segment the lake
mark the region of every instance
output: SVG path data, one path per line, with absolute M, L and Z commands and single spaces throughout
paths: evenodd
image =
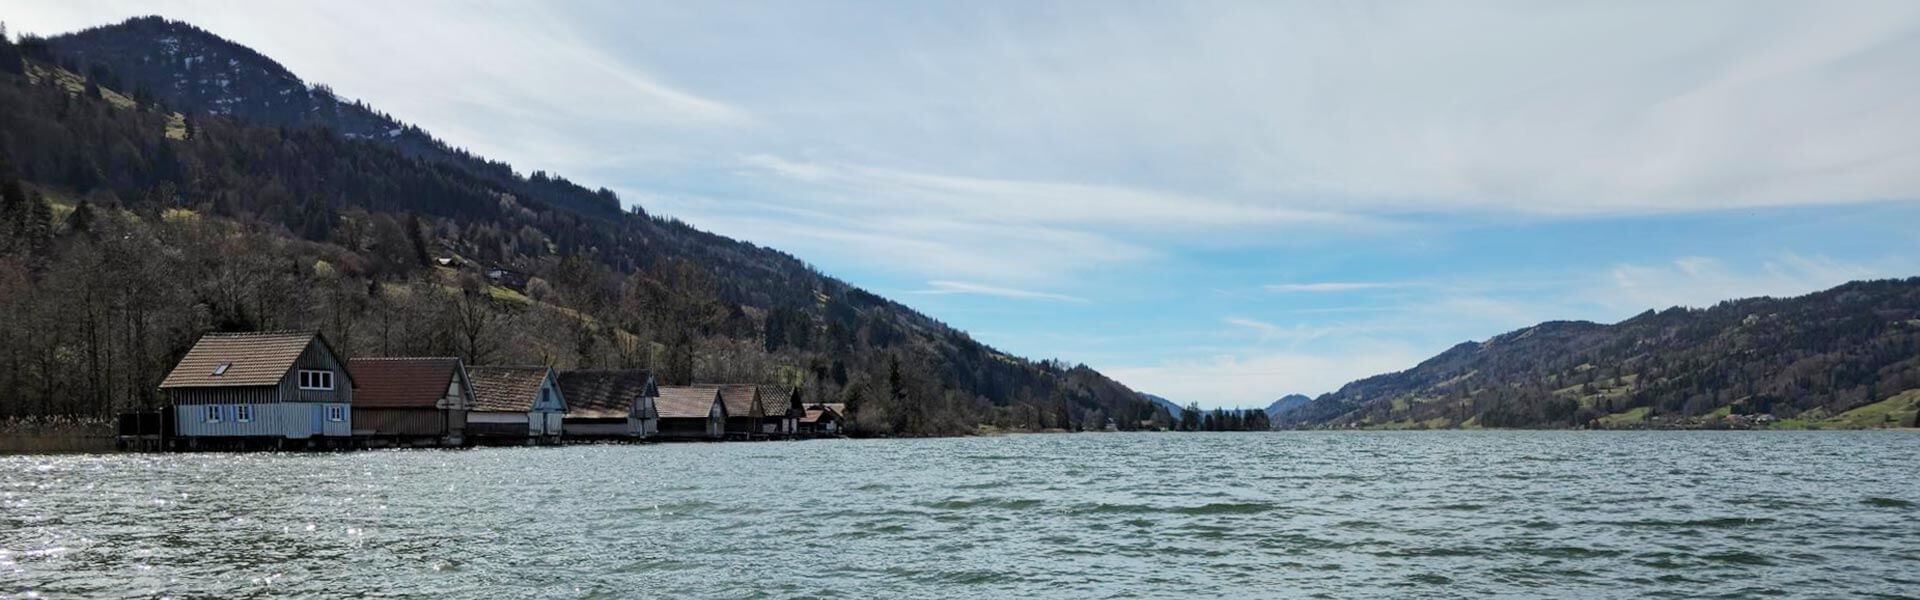
M 915 440 L 862 440 L 300 454 L 53 455 L 0 457 L 0 597 L 325 596 L 838 598 L 1595 597 L 1911 597 L 1920 594 L 1920 438 L 1911 432 L 1315 432 L 1256 434 L 1075 434 Z

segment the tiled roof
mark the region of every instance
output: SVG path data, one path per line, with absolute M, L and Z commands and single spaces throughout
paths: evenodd
M 811 424 L 823 421 L 836 421 L 840 419 L 838 413 L 817 407 L 818 406 L 807 409 L 799 420 L 800 423 Z
M 278 384 L 318 334 L 313 331 L 283 332 L 209 333 L 202 336 L 160 385 L 160 389 L 199 387 L 269 386 Z M 213 374 L 220 369 L 221 375 Z
M 355 383 L 353 402 L 355 407 L 386 408 L 435 408 L 445 395 L 456 373 L 462 367 L 460 358 L 444 357 L 421 357 L 417 358 L 356 358 L 347 363 Z
M 638 399 L 648 394 L 652 378 L 649 372 L 644 370 L 563 371 L 557 377 L 561 392 L 567 404 L 566 416 L 581 418 L 612 418 L 629 416 Z
M 545 367 L 468 366 L 468 378 L 473 388 L 474 402 L 472 410 L 484 412 L 524 412 L 532 410 L 538 399 L 539 390 L 549 369 Z
M 720 384 L 719 390 L 722 400 L 726 405 L 728 417 L 743 417 L 752 415 L 756 398 L 757 387 L 750 384 Z
M 707 385 L 660 387 L 656 402 L 660 418 L 707 418 L 719 390 L 719 386 Z
M 788 416 L 792 411 L 796 417 L 798 413 L 793 410 L 793 399 L 796 388 L 785 386 L 759 386 L 759 398 L 764 410 L 765 415 L 771 417 L 781 417 Z

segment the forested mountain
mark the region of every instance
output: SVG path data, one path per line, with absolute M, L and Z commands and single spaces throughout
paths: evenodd
M 302 82 L 270 59 L 192 27 L 149 17 L 60 37 L 0 44 L 0 292 L 0 415 L 99 415 L 158 402 L 154 385 L 199 334 L 213 330 L 319 329 L 347 356 L 458 355 L 475 364 L 548 364 L 563 368 L 653 368 L 665 382 L 743 381 L 800 385 L 809 400 L 848 401 L 865 431 L 887 434 L 955 434 L 981 423 L 1025 430 L 1139 422 L 1156 414 L 1149 400 L 1087 367 L 1011 357 L 911 309 L 819 273 L 794 257 L 619 206 L 618 197 L 542 173 L 521 177 L 507 166 L 468 155 L 358 103 L 348 104 Z
M 1740 415 L 1769 415 L 1791 425 L 1866 426 L 1913 424 L 1916 401 L 1920 401 L 1920 278 L 1851 283 L 1798 298 L 1757 298 L 1727 301 L 1706 309 L 1675 308 L 1647 312 L 1613 325 L 1584 322 L 1549 322 L 1495 337 L 1483 343 L 1463 343 L 1406 371 L 1358 380 L 1281 415 L 1280 426 L 1491 427 L 1567 427 L 1718 426 L 1745 421 Z
M 1288 394 L 1271 403 L 1265 410 L 1269 418 L 1276 418 L 1282 414 L 1304 405 L 1312 400 L 1311 397 L 1301 394 Z
M 346 138 L 374 141 L 397 149 L 408 156 L 426 158 L 453 166 L 525 198 L 599 218 L 621 213 L 620 201 L 607 189 L 591 190 L 540 172 L 520 179 L 508 165 L 472 155 L 441 142 L 419 128 L 401 122 L 362 103 L 338 98 L 327 85 L 309 85 L 272 59 L 192 25 L 150 16 L 45 39 L 56 60 L 69 70 L 131 95 L 136 101 L 156 100 L 175 110 L 232 117 L 256 124 L 295 127 L 325 127 Z

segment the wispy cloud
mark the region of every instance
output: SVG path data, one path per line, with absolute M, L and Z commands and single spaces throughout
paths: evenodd
M 1070 295 L 987 285 L 967 282 L 940 280 L 928 281 L 929 289 L 917 290 L 908 293 L 926 295 L 952 295 L 956 294 L 990 296 L 995 297 L 1026 300 L 1041 300 L 1078 303 L 1087 303 L 1086 299 Z
M 1415 284 L 1408 282 L 1316 282 L 1312 283 L 1297 283 L 1271 284 L 1263 286 L 1267 291 L 1278 293 L 1337 293 L 1409 287 Z
M 1787 297 L 1809 293 L 1855 280 L 1911 274 L 1918 265 L 1911 261 L 1893 261 L 1882 264 L 1842 261 L 1823 256 L 1804 256 L 1794 253 L 1784 253 L 1744 267 L 1712 257 L 1690 256 L 1677 258 L 1665 264 L 1617 264 L 1607 271 L 1603 280 L 1585 288 L 1589 297 L 1601 304 L 1626 313 L 1677 306 L 1706 307 L 1724 300 L 1761 296 Z
M 1316 394 L 1331 391 L 1348 382 L 1369 376 L 1406 369 L 1425 357 L 1423 353 L 1399 344 L 1367 344 L 1314 352 L 1262 352 L 1255 350 L 1189 359 L 1175 359 L 1148 365 L 1111 367 L 1102 370 L 1134 388 L 1166 396 L 1179 403 L 1198 402 L 1205 406 L 1263 407 L 1273 400 L 1290 393 Z

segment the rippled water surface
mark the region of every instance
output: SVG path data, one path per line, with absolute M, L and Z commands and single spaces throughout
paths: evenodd
M 1920 434 L 1896 432 L 1434 432 L 1426 433 L 1092 434 L 961 439 L 833 441 L 302 454 L 0 456 L 0 596 L 91 597 L 210 596 L 717 597 L 721 598 L 1222 597 L 1914 597 L 1920 584 Z

